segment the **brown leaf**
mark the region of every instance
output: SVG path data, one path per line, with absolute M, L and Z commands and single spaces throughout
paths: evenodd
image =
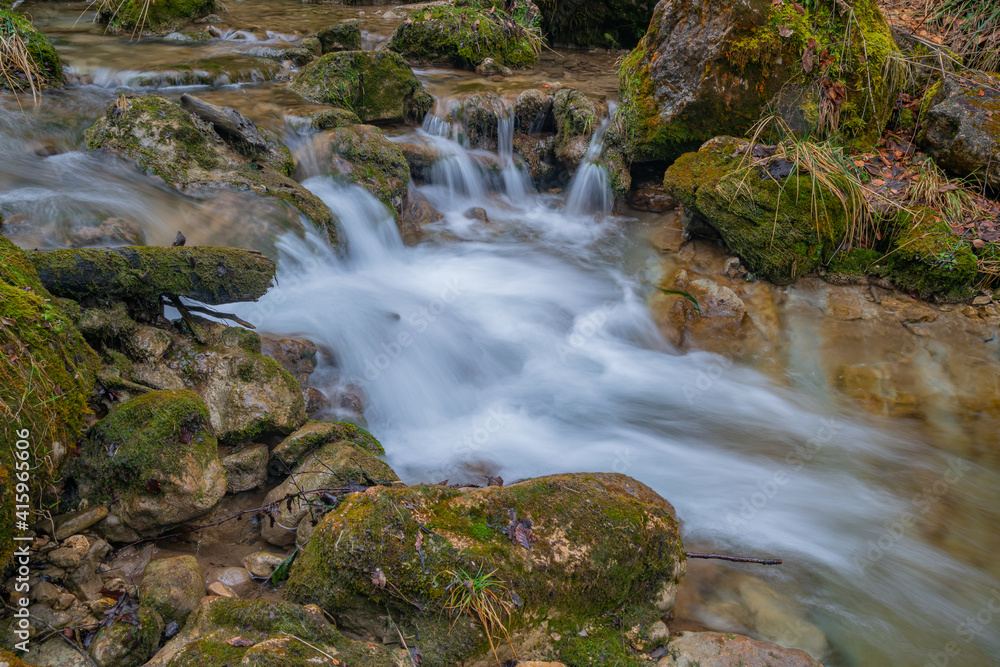
M 943 193 L 955 191 L 960 190 L 960 186 L 953 184 L 949 184 L 939 188 L 939 192 Z
M 230 645 L 240 647 L 249 647 L 254 645 L 254 642 L 250 640 L 244 639 L 241 637 L 235 637 L 228 640 L 227 643 Z
M 517 523 L 513 530 L 513 541 L 529 551 L 532 543 L 539 539 L 533 534 L 531 521 L 522 517 Z
M 778 34 L 783 38 L 787 38 L 793 35 L 794 31 L 790 28 L 783 25 L 778 25 Z
M 415 540 L 415 547 L 418 552 L 422 550 L 423 540 L 423 534 L 421 530 L 418 530 Z
M 814 55 L 813 50 L 807 48 L 803 53 L 802 57 L 802 61 L 803 71 L 806 73 L 810 73 L 814 66 Z
M 884 185 L 885 185 L 885 180 L 880 178 L 874 178 L 876 179 L 872 179 L 871 184 L 876 187 L 880 187 Z
M 151 478 L 147 480 L 145 486 L 148 491 L 153 494 L 157 494 L 161 493 L 161 485 L 159 481 Z
M 792 5 L 796 12 L 800 15 L 804 15 L 805 13 L 805 9 L 799 4 L 793 0 Z
M 986 243 L 983 239 L 973 239 L 972 244 L 975 248 L 980 249 L 984 247 L 985 247 Z
M 0 317 L 0 322 L 5 326 L 16 326 L 16 320 L 6 317 Z
M 502 487 L 504 483 L 502 477 L 498 476 L 493 477 L 492 475 L 487 477 L 488 482 L 487 487 L 494 486 Z
M 387 580 L 383 572 L 380 568 L 376 568 L 371 576 L 371 580 L 373 585 L 380 589 L 386 588 Z
M 192 444 L 194 437 L 194 431 L 186 426 L 180 429 L 179 440 L 184 444 Z

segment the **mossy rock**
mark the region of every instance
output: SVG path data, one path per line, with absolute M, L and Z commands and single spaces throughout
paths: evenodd
M 158 176 L 177 189 L 193 187 L 217 187 L 250 191 L 263 196 L 276 197 L 297 207 L 327 234 L 334 245 L 338 243 L 335 221 L 329 210 L 320 199 L 289 177 L 290 160 L 287 149 L 273 137 L 265 134 L 269 148 L 263 156 L 247 157 L 227 145 L 211 126 L 188 113 L 177 104 L 160 96 L 151 95 L 120 99 L 109 106 L 105 113 L 86 133 L 87 148 L 91 150 L 106 150 L 135 161 L 146 172 Z
M 619 68 L 621 111 L 628 127 L 624 141 L 628 158 L 639 161 L 671 160 L 718 135 L 741 136 L 771 109 L 802 134 L 836 135 L 862 149 L 876 142 L 891 113 L 896 94 L 894 73 L 899 50 L 875 0 L 847 0 L 850 13 L 839 12 L 837 3 L 813 3 L 800 15 L 801 5 L 758 0 L 736 3 L 725 0 L 661 0 L 657 5 L 647 33 Z
M 117 620 L 99 630 L 90 645 L 90 655 L 98 665 L 118 667 L 140 667 L 153 655 L 158 647 L 164 627 L 164 622 L 160 615 L 147 607 L 140 607 L 136 614 L 137 626 L 127 620 Z
M 794 174 L 780 178 L 772 178 L 757 167 L 745 165 L 738 151 L 746 146 L 746 141 L 721 136 L 707 143 L 697 152 L 683 155 L 670 166 L 664 176 L 664 189 L 719 232 L 729 247 L 750 271 L 781 285 L 818 268 L 832 257 L 847 229 L 847 216 L 838 199 L 824 184 L 815 181 L 807 174 Z
M 399 216 L 410 179 L 410 171 L 406 159 L 398 146 L 387 139 L 379 128 L 369 125 L 352 125 L 333 129 L 323 134 L 318 140 L 326 143 L 331 154 L 349 162 L 353 168 L 342 173 L 343 177 L 365 188 Z
M 123 4 L 115 9 L 100 12 L 99 20 L 122 30 L 160 34 L 171 32 L 198 18 L 204 17 L 216 10 L 216 0 L 126 0 Z
M 175 621 L 183 625 L 188 617 L 198 606 L 205 594 L 205 584 L 202 571 L 195 556 L 185 555 L 149 562 L 143 573 L 143 580 L 138 590 L 139 598 L 143 605 L 154 610 L 168 623 Z
M 970 243 L 954 234 L 948 224 L 932 209 L 922 208 L 912 212 L 901 212 L 895 224 L 896 231 L 893 249 L 887 256 L 885 261 L 889 268 L 888 277 L 899 287 L 916 293 L 922 298 L 933 297 L 943 301 L 959 301 L 973 296 L 972 286 L 978 273 L 978 262 Z
M 25 431 L 29 457 L 32 505 L 37 503 L 40 492 L 58 473 L 64 456 L 82 432 L 91 411 L 89 403 L 99 365 L 97 354 L 89 347 L 69 316 L 60 307 L 43 286 L 26 253 L 0 235 L 0 431 L 4 445 L 0 450 L 0 567 L 8 565 L 13 549 L 14 493 L 16 474 L 15 446 Z
M 316 37 L 320 43 L 323 54 L 341 50 L 362 50 L 360 19 L 347 19 L 317 32 Z
M 91 428 L 81 442 L 79 454 L 66 469 L 66 476 L 75 480 L 81 497 L 93 504 L 111 502 L 110 513 L 140 534 L 148 534 L 199 516 L 210 510 L 225 494 L 226 484 L 225 474 L 218 455 L 218 444 L 210 424 L 208 409 L 200 397 L 189 391 L 152 391 L 124 402 Z
M 279 53 L 263 49 L 258 55 L 234 54 L 219 55 L 208 58 L 193 58 L 184 62 L 158 64 L 150 70 L 145 71 L 142 75 L 128 81 L 130 87 L 155 87 L 200 85 L 217 86 L 244 83 L 254 83 L 274 80 L 281 70 L 281 66 L 273 58 L 284 59 Z
M 286 116 L 287 122 L 298 131 L 322 131 L 352 125 L 361 124 L 361 120 L 353 111 L 337 108 L 330 108 L 301 116 Z
M 368 643 L 348 640 L 331 625 L 318 608 L 298 606 L 287 602 L 214 597 L 206 597 L 189 619 L 186 627 L 159 652 L 153 662 L 157 667 L 220 667 L 224 665 L 244 665 L 256 667 L 306 667 L 317 664 L 332 665 L 331 656 L 341 664 L 356 667 L 399 667 L 408 663 L 408 654 Z M 250 646 L 229 644 L 229 640 L 239 636 Z
M 408 121 L 420 123 L 433 104 L 433 99 L 400 55 L 389 51 L 345 51 L 328 54 L 306 65 L 290 84 L 291 88 L 307 99 L 351 110 L 365 123 L 376 121 Z
M 572 170 L 577 168 L 586 154 L 591 137 L 598 127 L 599 122 L 596 105 L 581 91 L 570 89 L 564 89 L 557 92 L 553 99 L 552 110 L 556 127 L 555 155 L 563 165 Z
M 550 622 L 579 628 L 610 613 L 628 611 L 629 619 L 646 628 L 672 607 L 677 583 L 686 566 L 672 507 L 646 486 L 621 474 L 567 474 L 529 480 L 509 486 L 459 490 L 427 485 L 399 488 L 378 487 L 349 496 L 322 520 L 293 567 L 285 593 L 287 600 L 317 603 L 338 618 L 341 627 L 356 633 L 397 641 L 383 621 L 387 608 L 404 635 L 420 634 L 424 665 L 452 665 L 490 653 L 489 641 L 468 614 L 451 618 L 446 609 L 452 584 L 461 585 L 462 576 L 491 573 L 497 583 L 492 592 L 521 606 L 504 622 L 521 659 L 539 658 L 538 634 Z M 511 653 L 502 638 L 497 647 L 501 662 Z M 502 531 L 513 533 L 521 532 L 523 547 Z M 548 645 L 548 629 L 541 643 Z M 532 539 L 524 530 L 531 525 Z
M 384 456 L 385 452 L 380 443 L 367 431 L 357 426 L 344 422 L 327 422 L 310 420 L 288 436 L 271 451 L 271 470 L 273 475 L 287 475 L 304 460 L 305 456 L 318 447 L 330 442 L 347 441 L 376 456 Z
M 541 25 L 550 42 L 554 44 L 614 49 L 633 48 L 647 31 L 656 3 L 652 0 L 537 0 L 542 16 Z
M 18 40 L 22 43 L 33 72 L 27 73 L 16 65 L 6 65 L 4 76 L 0 76 L 0 90 L 12 90 L 16 92 L 30 91 L 32 80 L 37 89 L 60 87 L 64 84 L 64 76 L 61 61 L 55 49 L 47 38 L 33 26 L 27 18 L 10 9 L 9 5 L 0 8 L 0 35 L 6 40 Z
M 445 64 L 473 70 L 487 57 L 502 65 L 511 68 L 529 68 L 534 66 L 537 54 L 535 49 L 540 47 L 540 11 L 530 0 L 516 0 L 511 4 L 482 0 L 467 0 L 447 4 L 423 6 L 410 11 L 407 19 L 396 28 L 387 47 L 410 59 L 426 63 Z

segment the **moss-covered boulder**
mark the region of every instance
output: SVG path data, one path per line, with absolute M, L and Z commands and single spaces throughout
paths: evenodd
M 272 515 L 274 522 L 266 521 L 262 524 L 261 536 L 275 546 L 288 546 L 298 541 L 304 544 L 313 528 L 331 506 L 316 494 L 296 495 L 318 489 L 344 489 L 382 485 L 387 486 L 399 482 L 399 478 L 390 467 L 367 451 L 349 441 L 338 441 L 325 444 L 308 454 L 300 465 L 296 467 L 286 480 L 268 493 L 264 504 L 275 503 L 276 508 Z
M 572 170 L 577 168 L 586 154 L 589 142 L 599 123 L 597 106 L 583 93 L 572 89 L 564 89 L 557 92 L 553 99 L 552 110 L 556 126 L 556 135 L 555 150 L 556 156 L 563 165 Z
M 316 37 L 320 43 L 322 54 L 345 50 L 361 50 L 362 46 L 360 24 L 360 19 L 347 19 L 317 32 Z
M 246 156 L 225 143 L 209 124 L 191 115 L 177 104 L 157 95 L 118 99 L 86 133 L 87 147 L 92 150 L 105 150 L 135 161 L 146 172 L 158 176 L 175 188 L 219 187 L 250 191 L 260 195 L 279 198 L 293 204 L 329 235 L 332 243 L 337 243 L 334 220 L 328 208 L 314 195 L 290 177 L 293 165 L 289 152 L 273 135 L 266 134 L 269 148 L 260 155 Z
M 3 55 L 4 63 L 4 72 L 0 79 L 0 90 L 11 90 L 18 92 L 63 86 L 64 78 L 61 61 L 55 49 L 46 37 L 36 29 L 27 18 L 11 10 L 9 4 L 5 6 L 0 5 L 0 36 L 4 41 Z
M 1000 75 L 974 74 L 949 75 L 932 87 L 923 100 L 917 141 L 931 153 L 938 164 L 959 176 L 972 178 L 987 185 L 994 190 L 1000 190 Z
M 400 56 L 390 51 L 358 51 L 332 52 L 305 66 L 292 81 L 291 88 L 307 99 L 351 110 L 365 123 L 376 121 L 408 121 L 419 123 L 433 105 L 433 99 Z
M 276 476 L 287 475 L 304 460 L 305 456 L 320 446 L 332 442 L 347 441 L 376 456 L 382 456 L 386 453 L 380 443 L 369 433 L 360 427 L 344 422 L 327 422 L 310 420 L 288 436 L 271 451 L 271 472 Z
M 793 127 L 808 133 L 839 134 L 861 146 L 873 146 L 888 119 L 896 94 L 892 74 L 898 49 L 875 0 L 805 3 L 747 0 L 739 3 L 728 0 L 659 0 L 646 35 L 620 65 L 620 91 L 627 130 L 624 139 L 629 157 L 639 161 L 670 160 L 717 135 L 742 136 L 769 108 L 785 117 Z
M 815 269 L 831 257 L 847 231 L 847 213 L 833 192 L 825 185 L 809 175 L 795 172 L 778 178 L 751 163 L 742 152 L 747 146 L 746 142 L 728 137 L 719 137 L 705 143 L 699 151 L 680 156 L 664 174 L 664 189 L 690 210 L 717 230 L 729 247 L 750 271 L 779 284 L 791 282 L 796 278 Z
M 645 485 L 620 474 L 569 474 L 534 479 L 509 486 L 464 490 L 425 485 L 402 488 L 377 487 L 349 496 L 322 520 L 294 566 L 284 595 L 292 601 L 317 603 L 336 617 L 341 628 L 394 643 L 399 637 L 384 621 L 387 610 L 404 636 L 419 636 L 424 665 L 455 665 L 473 657 L 487 658 L 492 640 L 501 663 L 513 655 L 498 627 L 494 626 L 488 639 L 470 607 L 449 610 L 457 590 L 476 588 L 506 603 L 511 613 L 498 612 L 520 660 L 561 652 L 549 633 L 577 635 L 585 627 L 596 635 L 605 615 L 617 615 L 624 627 L 634 628 L 637 641 L 672 607 L 678 580 L 686 566 L 672 507 Z M 609 631 L 617 647 L 604 664 L 611 664 L 626 651 L 620 631 Z M 566 649 L 583 646 L 567 641 Z
M 379 128 L 369 125 L 351 125 L 332 129 L 313 138 L 320 149 L 317 153 L 331 157 L 331 170 L 348 181 L 363 186 L 399 216 L 410 179 L 410 170 L 406 159 L 398 146 L 387 139 Z
M 549 41 L 556 45 L 593 46 L 608 48 L 633 48 L 647 31 L 656 4 L 653 0 L 543 0 L 536 0 L 542 15 L 541 26 Z
M 329 623 L 320 609 L 313 606 L 299 606 L 285 602 L 228 598 L 210 596 L 204 598 L 181 632 L 147 663 L 147 667 L 220 667 L 224 665 L 243 665 L 251 667 L 305 667 L 312 665 L 349 665 L 353 667 L 403 667 L 410 664 L 409 651 L 394 651 L 375 644 L 348 640 Z M 237 637 L 245 641 L 229 642 Z
M 67 468 L 66 474 L 75 481 L 81 497 L 89 500 L 91 504 L 110 502 L 110 515 L 103 521 L 124 525 L 139 534 L 153 534 L 162 529 L 197 517 L 209 511 L 225 494 L 226 480 L 206 405 L 196 394 L 182 391 L 153 391 L 124 402 L 88 431 L 80 446 L 79 454 Z
M 138 667 L 146 663 L 158 647 L 164 628 L 164 622 L 159 614 L 147 607 L 139 607 L 131 618 L 114 619 L 111 624 L 100 629 L 94 637 L 89 650 L 90 655 L 97 667 Z
M 972 286 L 977 276 L 978 263 L 971 244 L 966 240 L 955 235 L 938 213 L 928 208 L 920 208 L 912 212 L 901 212 L 896 219 L 893 249 L 887 255 L 884 262 L 888 267 L 887 275 L 898 287 L 918 294 L 923 298 L 935 297 L 940 300 L 951 301 L 966 299 L 973 295 Z
M 8 565 L 14 546 L 15 492 L 17 481 L 30 481 L 32 505 L 36 507 L 41 491 L 58 472 L 66 454 L 83 430 L 91 410 L 89 404 L 99 364 L 96 353 L 89 347 L 69 316 L 59 306 L 43 286 L 26 253 L 0 235 L 0 440 L 4 445 L 0 450 L 0 568 Z M 17 473 L 24 475 L 25 464 L 32 470 L 25 480 L 17 480 Z
M 423 5 L 410 11 L 407 19 L 396 28 L 389 42 L 389 48 L 410 59 L 425 63 L 445 64 L 473 70 L 488 57 L 508 68 L 528 68 L 533 66 L 542 43 L 540 28 L 540 11 L 530 0 L 515 0 L 505 3 L 488 0 L 458 0 L 452 3 Z
M 28 256 L 37 271 L 42 283 L 55 295 L 81 301 L 89 299 L 115 299 L 127 301 L 136 310 L 154 308 L 158 312 L 161 296 L 182 296 L 209 304 L 221 304 L 242 301 L 256 301 L 271 288 L 275 274 L 275 264 L 258 252 L 239 248 L 195 247 L 135 247 L 72 249 L 29 252 Z
M 206 16 L 216 10 L 216 0 L 125 0 L 121 5 L 111 4 L 98 15 L 99 20 L 121 30 L 162 34 L 176 30 L 195 19 Z

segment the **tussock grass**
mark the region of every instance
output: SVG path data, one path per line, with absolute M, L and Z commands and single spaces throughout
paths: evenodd
M 40 71 L 31 57 L 27 46 L 13 22 L 9 18 L 0 22 L 0 74 L 6 82 L 8 88 L 16 93 L 26 87 L 30 90 L 33 101 L 36 105 L 39 99 Z
M 488 572 L 481 568 L 473 575 L 461 569 L 444 571 L 439 574 L 450 581 L 446 586 L 449 596 L 444 605 L 445 609 L 454 614 L 456 619 L 463 614 L 467 614 L 482 625 L 495 658 L 499 661 L 494 640 L 499 630 L 514 651 L 504 620 L 509 617 L 514 608 L 512 592 L 496 575 L 496 569 Z
M 1000 0 L 925 0 L 924 9 L 929 26 L 939 29 L 946 44 L 953 50 L 964 58 L 967 67 L 996 72 L 1000 67 Z

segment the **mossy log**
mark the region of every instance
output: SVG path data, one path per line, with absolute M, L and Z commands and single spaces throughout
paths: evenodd
M 31 252 L 29 256 L 44 286 L 55 295 L 80 301 L 89 298 L 124 300 L 130 304 L 157 305 L 161 296 L 181 296 L 211 305 L 257 300 L 268 291 L 275 276 L 275 264 L 257 251 L 239 248 L 197 247 L 119 247 L 113 248 L 72 249 Z

